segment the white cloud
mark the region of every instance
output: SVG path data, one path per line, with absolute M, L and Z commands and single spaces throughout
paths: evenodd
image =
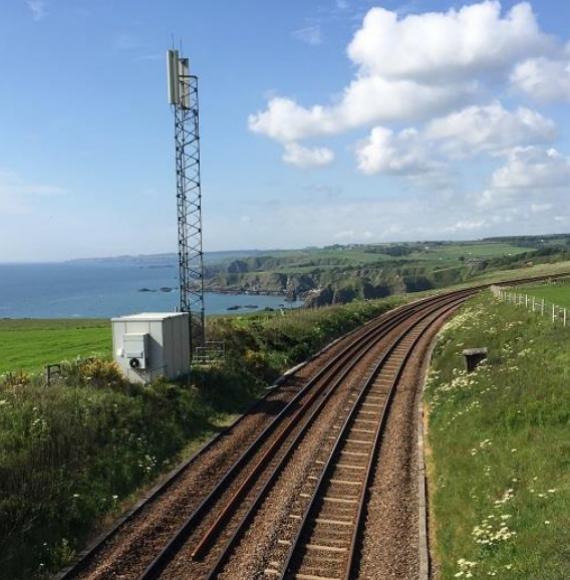
M 361 243 L 366 242 L 372 240 L 375 236 L 371 231 L 367 230 L 363 231 L 347 230 L 341 230 L 334 235 L 334 239 L 346 243 Z
M 413 129 L 407 129 L 395 134 L 392 130 L 381 127 L 375 127 L 367 139 L 361 142 L 356 151 L 357 161 L 359 170 L 368 175 L 378 173 L 397 175 L 414 176 L 425 174 L 440 169 L 439 165 L 430 159 L 429 153 L 419 133 Z
M 557 101 L 570 102 L 570 57 L 554 59 L 542 57 L 527 60 L 517 65 L 511 76 L 511 81 L 517 89 L 539 101 Z M 567 47 L 566 53 L 570 54 L 570 49 Z
M 397 13 L 381 8 L 372 8 L 365 17 L 362 28 L 358 31 L 348 48 L 349 57 L 360 66 L 362 73 L 386 77 L 411 78 L 433 82 L 435 78 L 449 79 L 457 76 L 464 77 L 510 66 L 517 60 L 546 48 L 551 42 L 540 30 L 530 4 L 526 2 L 519 3 L 503 16 L 500 1 L 484 1 L 457 10 L 452 9 L 445 13 L 412 14 L 399 19 Z
M 562 224 L 555 221 L 556 216 L 564 215 L 564 200 L 559 197 L 544 201 L 540 198 L 518 200 L 516 205 L 485 207 L 479 206 L 473 198 L 457 194 L 452 200 L 435 192 L 429 196 L 417 195 L 405 196 L 394 190 L 394 197 L 379 196 L 350 199 L 344 196 L 324 202 L 321 198 L 306 195 L 303 199 L 293 198 L 264 205 L 254 204 L 246 208 L 253 221 L 241 224 L 233 214 L 209 216 L 206 230 L 208 247 L 232 247 L 287 248 L 329 244 L 335 240 L 342 243 L 449 239 L 470 239 L 488 236 L 519 234 L 541 234 L 559 232 Z M 537 212 L 532 210 L 530 203 L 551 203 L 552 209 Z
M 285 144 L 282 160 L 286 163 L 302 168 L 320 167 L 328 165 L 334 160 L 334 152 L 328 148 L 320 147 L 305 147 L 293 142 Z
M 509 155 L 506 165 L 495 172 L 492 179 L 492 184 L 494 188 L 523 190 L 541 190 L 549 188 L 570 188 L 570 158 L 563 155 L 554 149 L 543 149 L 536 147 L 520 147 L 514 149 Z
M 46 2 L 43 0 L 26 0 L 26 4 L 31 12 L 33 20 L 38 21 L 42 20 L 46 14 Z
M 483 207 L 496 206 L 513 203 L 516 199 L 519 203 L 536 204 L 536 197 L 540 196 L 539 204 L 550 203 L 552 199 L 564 204 L 570 194 L 570 158 L 552 148 L 548 149 L 532 146 L 515 148 L 509 153 L 506 163 L 494 172 L 491 178 L 490 187 L 484 191 L 478 200 L 478 205 Z M 530 207 L 533 212 L 538 211 Z
M 468 232 L 478 230 L 489 224 L 485 219 L 479 219 L 477 220 L 460 220 L 450 225 L 442 227 L 442 232 L 449 233 L 455 233 Z
M 551 203 L 532 203 L 530 206 L 531 211 L 536 213 L 541 212 L 543 212 L 551 210 L 553 206 Z
M 303 42 L 312 46 L 317 46 L 321 44 L 323 40 L 322 35 L 321 27 L 318 25 L 310 25 L 296 30 L 292 33 L 294 37 Z
M 432 87 L 405 80 L 388 81 L 379 77 L 367 77 L 354 80 L 345 91 L 339 103 L 327 106 L 317 105 L 310 108 L 304 108 L 291 99 L 284 97 L 273 97 L 269 102 L 266 110 L 249 116 L 249 127 L 251 131 L 268 136 L 280 142 L 292 141 L 319 135 L 334 134 L 374 122 L 384 122 L 398 120 L 407 120 L 436 113 L 455 103 L 471 90 L 471 85 L 461 85 L 446 87 Z
M 535 111 L 522 107 L 513 112 L 506 110 L 498 101 L 486 106 L 472 106 L 431 121 L 426 128 L 425 135 L 428 140 L 441 141 L 444 149 L 448 154 L 457 157 L 463 157 L 482 152 L 499 153 L 516 146 L 531 144 L 549 143 L 557 137 L 557 131 L 555 123 Z
M 379 173 L 396 175 L 415 176 L 429 174 L 443 176 L 446 157 L 463 158 L 484 152 L 496 155 L 509 153 L 515 146 L 553 142 L 557 133 L 555 124 L 538 113 L 529 109 L 521 107 L 513 112 L 506 110 L 498 101 L 486 106 L 472 106 L 431 121 L 422 132 L 412 128 L 395 133 L 391 130 L 383 127 L 377 127 L 372 130 L 368 138 L 360 142 L 356 149 L 357 166 L 364 174 L 374 174 Z
M 485 82 L 496 82 L 498 73 L 504 74 L 519 60 L 539 56 L 554 44 L 540 30 L 530 4 L 522 2 L 503 15 L 499 1 L 485 1 L 447 12 L 400 16 L 397 12 L 375 7 L 368 12 L 348 48 L 348 56 L 357 67 L 356 76 L 335 99 L 326 104 L 318 104 L 306 107 L 289 97 L 277 96 L 270 98 L 265 109 L 249 116 L 248 122 L 250 130 L 283 143 L 302 140 L 310 137 L 335 134 L 360 127 L 380 123 L 421 121 L 450 111 L 481 93 Z M 526 113 L 522 110 L 517 113 L 519 124 L 532 123 L 538 119 L 523 119 Z

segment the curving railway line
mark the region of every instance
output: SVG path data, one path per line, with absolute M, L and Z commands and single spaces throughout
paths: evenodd
M 220 442 L 215 440 L 167 481 L 59 578 L 137 578 L 143 580 L 158 578 L 297 578 L 301 580 L 324 580 L 358 578 L 362 566 L 371 489 L 375 475 L 383 470 L 382 453 L 391 405 L 406 372 L 424 362 L 417 355 L 418 348 L 460 304 L 480 289 L 466 289 L 424 299 L 395 309 L 351 333 L 314 365 L 314 372 L 303 384 L 276 390 L 258 404 L 258 412 L 269 404 L 269 410 L 245 438 L 235 437 L 234 449 L 202 472 L 200 464 L 221 445 L 232 446 L 231 431 L 239 432 L 241 419 Z

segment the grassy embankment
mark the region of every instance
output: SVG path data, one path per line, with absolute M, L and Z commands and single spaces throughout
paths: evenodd
M 209 321 L 209 338 L 225 340 L 227 355 L 224 365 L 194 370 L 191 385 L 160 382 L 148 387 L 129 385 L 120 378 L 113 364 L 99 359 L 89 363 L 69 363 L 60 382 L 46 388 L 41 376 L 17 375 L 0 377 L 0 576 L 12 579 L 42 577 L 67 562 L 104 516 L 115 514 L 131 500 L 133 493 L 153 481 L 157 476 L 244 410 L 281 371 L 305 358 L 331 340 L 381 313 L 403 299 L 398 298 L 321 309 L 317 311 L 292 311 L 286 315 L 261 313 L 245 317 L 214 318 Z M 5 338 L 15 336 L 23 348 L 16 367 L 28 368 L 59 360 L 65 352 L 75 355 L 79 350 L 71 344 L 79 332 L 77 346 L 88 346 L 91 336 L 89 327 L 80 332 L 70 322 L 49 330 L 4 330 L 0 344 L 0 359 L 8 352 Z M 39 349 L 51 343 L 68 346 L 58 355 L 50 353 L 48 362 Z M 108 351 L 110 338 L 102 339 L 96 350 Z M 95 327 L 97 331 L 108 333 L 108 328 Z M 34 327 L 32 322 L 23 325 Z
M 522 278 L 570 274 L 570 261 L 566 260 L 558 260 L 558 261 L 539 263 L 527 266 L 521 267 L 506 268 L 484 273 L 473 277 L 470 283 L 474 284 L 478 283 L 505 282 Z
M 521 308 L 495 301 L 488 292 L 469 303 L 445 329 L 437 345 L 426 392 L 429 420 L 428 439 L 431 453 L 428 461 L 434 547 L 443 580 L 460 577 L 485 578 L 492 576 L 503 579 L 561 580 L 570 577 L 570 408 L 569 372 L 570 364 L 570 331 Z M 489 347 L 489 360 L 472 374 L 465 374 L 461 352 L 465 347 Z

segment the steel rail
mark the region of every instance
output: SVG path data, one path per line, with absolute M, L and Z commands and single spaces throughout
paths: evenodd
M 270 474 L 269 478 L 257 493 L 253 501 L 224 545 L 220 555 L 208 572 L 207 578 L 214 578 L 221 570 L 227 560 L 231 551 L 253 518 L 259 506 L 267 495 L 293 453 L 297 448 L 303 437 L 321 412 L 328 400 L 328 396 L 325 396 L 311 413 L 306 422 L 289 444 L 283 456 Z M 216 522 L 202 538 L 192 554 L 193 558 L 200 555 L 208 547 L 213 543 L 214 533 L 219 532 L 219 528 L 225 520 L 220 516 Z M 390 332 L 417 313 L 413 311 L 402 318 L 391 328 Z M 359 362 L 366 353 L 363 353 L 356 362 Z M 332 394 L 332 389 L 327 394 Z M 342 382 L 342 377 L 338 382 Z
M 372 369 L 340 430 L 318 479 L 312 495 L 301 518 L 300 524 L 291 542 L 283 568 L 281 578 L 289 578 L 294 576 L 294 566 L 293 559 L 299 553 L 300 543 L 307 530 L 307 526 L 317 508 L 317 502 L 322 493 L 329 476 L 336 465 L 335 461 L 357 414 L 371 387 L 388 360 L 392 357 L 398 346 L 415 331 L 422 322 L 433 316 L 438 317 L 455 308 L 469 297 L 472 293 L 438 304 L 428 312 L 424 314 L 396 338 Z M 367 492 L 373 470 L 374 459 L 377 453 L 381 436 L 384 428 L 388 410 L 405 366 L 415 347 L 425 332 L 431 327 L 429 323 L 412 342 L 399 366 L 383 405 L 370 450 L 368 463 L 362 484 L 357 517 L 353 530 L 353 537 L 349 554 L 355 549 L 356 543 L 357 531 L 360 527 L 360 515 L 364 506 Z M 350 561 L 347 565 L 345 579 L 349 580 L 352 560 L 349 555 Z
M 334 372 L 340 373 L 332 387 L 323 395 L 328 399 L 352 369 L 375 344 L 411 315 L 436 301 L 441 300 L 441 295 L 406 305 L 393 312 L 391 317 L 386 317 L 345 349 L 312 378 L 303 389 L 288 404 L 260 434 L 233 465 L 227 471 L 215 487 L 178 529 L 167 544 L 150 564 L 139 578 L 145 580 L 157 578 L 180 549 L 212 504 L 220 497 L 237 475 L 237 470 L 241 469 L 273 432 L 290 409 L 333 367 L 333 372 L 325 380 L 323 385 L 309 394 L 309 402 L 302 404 L 278 437 L 280 441 L 284 440 L 284 431 L 290 432 L 296 423 L 295 419 L 305 413 L 309 408 L 327 388 L 334 377 Z M 252 470 L 247 479 L 247 485 L 241 485 L 228 510 L 223 510 L 222 516 L 217 518 L 215 529 L 211 529 L 208 534 L 209 538 L 216 534 L 219 526 L 229 514 L 241 496 L 248 489 L 255 478 Z M 199 558 L 211 540 L 207 539 L 193 551 L 193 558 Z M 255 472 L 270 459 L 270 454 L 265 454 L 255 467 Z M 354 353 L 361 347 L 365 349 L 354 358 Z M 280 446 L 276 443 L 272 448 L 273 453 Z M 335 370 L 334 365 L 340 367 Z

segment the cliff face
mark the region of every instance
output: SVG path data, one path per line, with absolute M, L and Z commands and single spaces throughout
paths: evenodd
M 285 295 L 289 301 L 304 300 L 308 307 L 348 303 L 356 299 L 371 299 L 384 297 L 414 289 L 415 285 L 396 272 L 368 269 L 348 269 L 318 270 L 308 273 L 258 272 L 240 272 L 244 267 L 234 263 L 226 272 L 217 274 L 206 280 L 206 289 L 210 291 L 245 293 L 264 293 Z M 416 284 L 422 287 L 429 286 L 427 283 Z

